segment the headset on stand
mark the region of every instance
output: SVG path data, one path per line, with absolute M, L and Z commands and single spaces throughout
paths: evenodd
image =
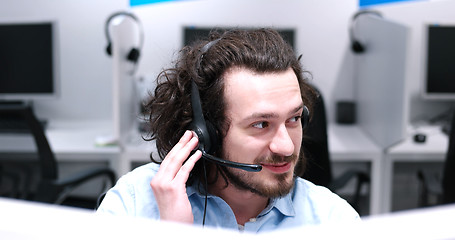
M 349 30 L 349 34 L 351 42 L 351 48 L 353 52 L 358 54 L 361 53 L 365 52 L 366 48 L 365 49 L 365 44 L 361 43 L 355 36 L 354 30 L 356 21 L 360 15 L 369 14 L 375 15 L 382 18 L 382 14 L 379 12 L 371 10 L 362 10 L 353 15 Z
M 131 13 L 129 12 L 122 11 L 114 13 L 108 17 L 105 23 L 105 35 L 108 42 L 106 49 L 106 53 L 110 56 L 112 56 L 112 40 L 110 36 L 109 29 L 109 25 L 112 20 L 116 17 L 121 16 L 125 16 L 131 18 L 137 24 L 139 31 L 139 41 L 137 47 L 134 47 L 128 51 L 128 54 L 126 55 L 126 59 L 136 65 L 140 56 L 140 52 L 143 45 L 144 39 L 144 35 L 142 25 L 138 17 Z

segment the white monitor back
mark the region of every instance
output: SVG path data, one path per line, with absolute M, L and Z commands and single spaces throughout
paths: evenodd
M 146 218 L 126 216 L 117 216 L 105 214 L 96 214 L 92 211 L 77 208 L 0 198 L 0 211 L 3 215 L 0 219 L 0 239 L 15 240 L 58 240 L 63 239 L 67 240 L 94 239 L 177 239 L 260 240 L 293 239 L 297 236 L 303 236 L 307 239 L 421 239 L 429 240 L 436 239 L 455 239 L 455 231 L 453 231 L 453 216 L 455 216 L 455 204 L 376 216 L 366 217 L 361 221 L 353 223 L 348 221 L 342 222 L 336 220 L 319 225 L 310 225 L 279 230 L 271 230 L 257 234 L 250 232 L 239 232 L 232 229 L 207 227 L 163 221 L 158 221 Z
M 380 147 L 386 148 L 398 142 L 404 138 L 406 117 L 405 78 L 407 44 L 408 36 L 408 28 L 397 23 L 375 16 L 361 15 L 356 24 L 356 32 L 359 36 L 359 39 L 365 46 L 366 51 L 356 56 L 357 77 L 356 84 L 356 93 L 358 105 L 358 124 Z

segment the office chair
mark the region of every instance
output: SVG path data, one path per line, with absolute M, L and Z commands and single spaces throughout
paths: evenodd
M 3 164 L 0 173 L 6 173 L 0 175 L 0 179 L 4 178 L 8 178 L 16 184 L 13 188 L 14 192 L 18 190 L 22 192 L 11 194 L 6 197 L 11 197 L 40 202 L 55 204 L 62 204 L 72 190 L 86 182 L 99 177 L 103 177 L 107 178 L 113 187 L 116 179 L 115 173 L 110 168 L 102 168 L 90 169 L 64 179 L 58 178 L 58 164 L 45 135 L 42 123 L 38 121 L 30 106 L 26 104 L 0 104 L 0 117 L 5 116 L 13 116 L 24 121 L 28 128 L 28 133 L 32 136 L 36 146 L 37 154 L 30 154 L 0 153 L 0 159 L 4 160 L 9 158 L 9 162 L 21 167 L 13 171 L 8 171 L 7 165 Z M 39 176 L 37 180 L 31 178 L 28 171 L 34 164 L 39 168 Z M 22 187 L 18 188 L 18 176 L 22 176 L 20 180 Z M 22 156 L 22 158 L 15 162 L 17 156 Z M 21 169 L 21 171 L 27 171 L 22 173 L 16 170 Z M 30 189 L 32 185 L 36 189 Z M 25 161 L 23 156 L 26 156 Z M 24 176 L 28 178 L 23 179 Z M 34 184 L 36 180 L 37 184 Z
M 417 176 L 419 184 L 419 207 L 425 207 L 435 205 L 455 203 L 455 131 L 455 109 L 452 114 L 450 126 L 449 137 L 449 142 L 447 151 L 443 167 L 442 178 L 436 174 L 431 174 L 422 170 L 417 171 Z
M 350 203 L 358 212 L 359 210 L 359 203 L 362 186 L 366 183 L 369 183 L 370 179 L 366 173 L 355 170 L 348 170 L 344 172 L 340 176 L 335 178 L 333 177 L 330 156 L 328 148 L 327 123 L 324 100 L 319 90 L 313 86 L 313 87 L 317 94 L 314 103 L 312 117 L 307 128 L 305 130 L 303 140 L 303 151 L 307 161 L 303 175 L 300 174 L 301 177 L 310 181 L 317 185 L 325 186 L 334 192 L 336 192 L 342 188 L 353 179 L 356 179 L 356 188 Z

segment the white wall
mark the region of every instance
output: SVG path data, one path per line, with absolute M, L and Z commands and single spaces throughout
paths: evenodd
M 59 100 L 51 101 L 38 101 L 34 103 L 38 117 L 49 119 L 77 120 L 110 118 L 112 114 L 111 100 L 112 96 L 112 61 L 105 53 L 106 41 L 104 35 L 104 22 L 111 13 L 118 10 L 129 8 L 129 0 L 57 0 L 14 0 L 14 1 L 0 1 L 0 22 L 15 22 L 53 20 L 57 22 L 58 26 L 60 83 L 61 87 Z
M 296 32 L 296 52 L 303 55 L 302 60 L 304 67 L 313 74 L 313 81 L 322 91 L 328 104 L 328 112 L 331 116 L 333 112 L 331 101 L 336 97 L 352 98 L 352 85 L 346 84 L 337 87 L 337 81 L 349 82 L 352 77 L 352 65 L 345 66 L 346 53 L 349 46 L 348 27 L 352 14 L 358 9 L 357 0 L 266 0 L 200 0 L 198 1 L 180 1 L 169 3 L 144 5 L 132 8 L 133 12 L 140 18 L 145 28 L 145 44 L 139 67 L 139 73 L 146 75 L 154 75 L 176 58 L 177 51 L 181 48 L 183 40 L 183 26 L 215 27 L 259 27 L 264 26 L 280 28 L 294 28 Z
M 327 98 L 326 102 L 330 103 L 333 95 L 351 94 L 350 86 L 338 87 L 336 82 L 352 78 L 350 67 L 344 68 L 345 54 L 348 44 L 348 26 L 350 17 L 357 8 L 357 0 L 267 0 L 195 0 L 170 3 L 144 5 L 132 8 L 142 21 L 145 29 L 145 45 L 140 58 L 139 73 L 148 77 L 153 76 L 172 61 L 182 42 L 182 27 L 190 25 L 201 26 L 267 26 L 287 28 L 295 28 L 297 32 L 296 41 L 297 52 L 303 54 L 303 65 L 313 73 L 315 83 Z M 36 101 L 36 112 L 41 117 L 49 119 L 77 120 L 90 119 L 112 119 L 112 61 L 105 53 L 106 40 L 104 36 L 104 24 L 107 17 L 115 11 L 129 9 L 129 0 L 99 0 L 95 1 L 85 0 L 62 0 L 58 1 L 48 0 L 17 0 L 0 2 L 0 22 L 56 20 L 59 26 L 61 97 L 55 101 Z M 328 113 L 333 112 L 329 104 Z
M 182 27 L 191 25 L 198 26 L 267 26 L 297 29 L 296 46 L 297 52 L 303 54 L 303 63 L 306 69 L 312 72 L 314 82 L 325 95 L 330 121 L 333 121 L 335 99 L 353 99 L 352 81 L 355 56 L 349 50 L 348 28 L 352 14 L 357 10 L 358 0 L 195 0 L 137 6 L 131 9 L 142 20 L 145 30 L 145 44 L 139 66 L 139 75 L 153 76 L 174 59 L 182 41 Z M 51 119 L 112 119 L 112 61 L 105 53 L 106 40 L 104 36 L 104 22 L 113 11 L 130 9 L 128 0 L 58 0 L 16 0 L 0 2 L 0 22 L 53 20 L 57 20 L 59 28 L 61 93 L 59 100 L 36 102 L 37 115 Z M 410 115 L 412 119 L 427 113 L 443 111 L 446 105 L 420 100 L 422 23 L 439 21 L 455 23 L 455 0 L 434 1 L 417 1 L 375 6 L 385 17 L 410 27 L 410 48 L 406 78 L 410 103 Z

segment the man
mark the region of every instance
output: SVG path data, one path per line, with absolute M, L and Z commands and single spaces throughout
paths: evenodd
M 235 30 L 226 32 L 221 35 L 212 34 L 211 41 L 198 43 L 184 48 L 174 68 L 166 70 L 161 74 L 154 95 L 146 106 L 150 111 L 151 139 L 154 139 L 161 159 L 136 169 L 119 180 L 115 187 L 108 192 L 98 211 L 121 215 L 130 215 L 172 221 L 257 232 L 314 224 L 355 221 L 360 218 L 348 203 L 326 189 L 295 176 L 294 171 L 306 166 L 301 145 L 303 133 L 314 94 L 292 49 L 277 32 L 269 29 L 247 31 Z M 219 140 L 213 143 L 209 153 L 205 152 L 206 141 L 193 126 L 197 116 L 194 98 L 199 92 L 203 115 L 208 129 L 213 129 L 210 138 Z M 213 158 L 246 165 L 261 171 L 256 172 L 240 167 L 231 167 L 218 163 Z

